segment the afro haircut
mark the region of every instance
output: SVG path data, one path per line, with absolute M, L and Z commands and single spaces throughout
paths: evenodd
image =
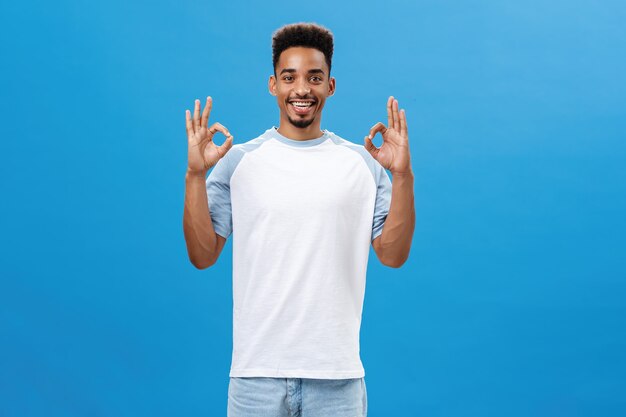
M 275 31 L 272 39 L 273 61 L 274 73 L 281 53 L 288 48 L 297 46 L 315 48 L 323 53 L 330 72 L 333 52 L 333 35 L 331 31 L 320 25 L 313 23 L 297 23 L 284 26 Z

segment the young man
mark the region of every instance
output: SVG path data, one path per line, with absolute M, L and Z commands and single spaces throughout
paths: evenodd
M 399 268 L 409 255 L 415 220 L 413 189 L 414 178 L 410 162 L 406 117 L 392 96 L 387 102 L 388 126 L 378 123 L 371 128 L 362 147 L 320 128 L 324 101 L 335 92 L 335 79 L 330 76 L 333 47 L 332 33 L 316 24 L 295 24 L 282 27 L 273 36 L 274 73 L 269 80 L 269 92 L 277 98 L 281 122 L 250 141 L 235 145 L 228 129 L 218 123 L 207 125 L 212 103 L 210 96 L 201 115 L 200 101 L 196 99 L 193 119 L 187 109 L 188 159 L 183 228 L 190 260 L 198 268 L 207 268 L 216 262 L 228 236 L 233 233 L 233 349 L 227 412 L 230 417 L 247 416 L 366 416 L 367 404 L 364 371 L 359 354 L 359 336 L 370 242 L 383 265 Z M 228 137 L 220 147 L 212 139 L 217 131 Z M 379 149 L 371 141 L 378 131 L 384 138 Z M 385 170 L 393 175 L 393 188 Z

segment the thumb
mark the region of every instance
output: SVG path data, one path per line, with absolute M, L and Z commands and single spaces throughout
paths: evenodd
M 219 146 L 219 152 L 222 157 L 232 148 L 233 144 L 233 136 L 229 135 L 221 146 Z
M 376 158 L 378 152 L 378 148 L 373 144 L 372 139 L 370 136 L 365 136 L 364 141 L 364 146 L 367 151 L 375 158 Z

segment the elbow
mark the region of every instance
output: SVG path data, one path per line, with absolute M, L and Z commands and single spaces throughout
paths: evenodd
M 190 260 L 193 266 L 199 270 L 203 270 L 208 268 L 214 265 L 215 264 L 215 260 L 208 258 L 201 259 L 193 258 L 190 257 Z
M 395 268 L 400 268 L 407 261 L 408 257 L 408 253 L 406 254 L 402 254 L 394 256 L 380 257 L 380 260 L 382 264 L 388 267 Z
M 381 260 L 381 263 L 386 266 L 388 267 L 395 268 L 400 268 L 406 261 L 406 259 L 396 259 L 394 260 Z
M 375 239 L 372 243 L 376 254 L 380 262 L 385 266 L 392 268 L 399 268 L 405 264 L 409 257 L 411 246 L 410 242 L 400 241 L 398 237 L 391 236 L 387 241 L 383 241 L 382 236 Z
M 202 270 L 206 269 L 212 265 L 213 264 L 198 262 L 192 262 L 192 263 L 198 270 Z

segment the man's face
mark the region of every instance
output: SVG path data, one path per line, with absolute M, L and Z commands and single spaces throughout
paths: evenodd
M 282 51 L 276 66 L 275 75 L 270 76 L 269 87 L 271 93 L 276 96 L 281 116 L 281 121 L 287 121 L 294 126 L 300 128 L 306 128 L 317 120 L 321 120 L 321 114 L 326 98 L 334 94 L 336 79 L 329 77 L 329 70 L 323 53 L 317 49 L 305 47 L 292 47 Z

